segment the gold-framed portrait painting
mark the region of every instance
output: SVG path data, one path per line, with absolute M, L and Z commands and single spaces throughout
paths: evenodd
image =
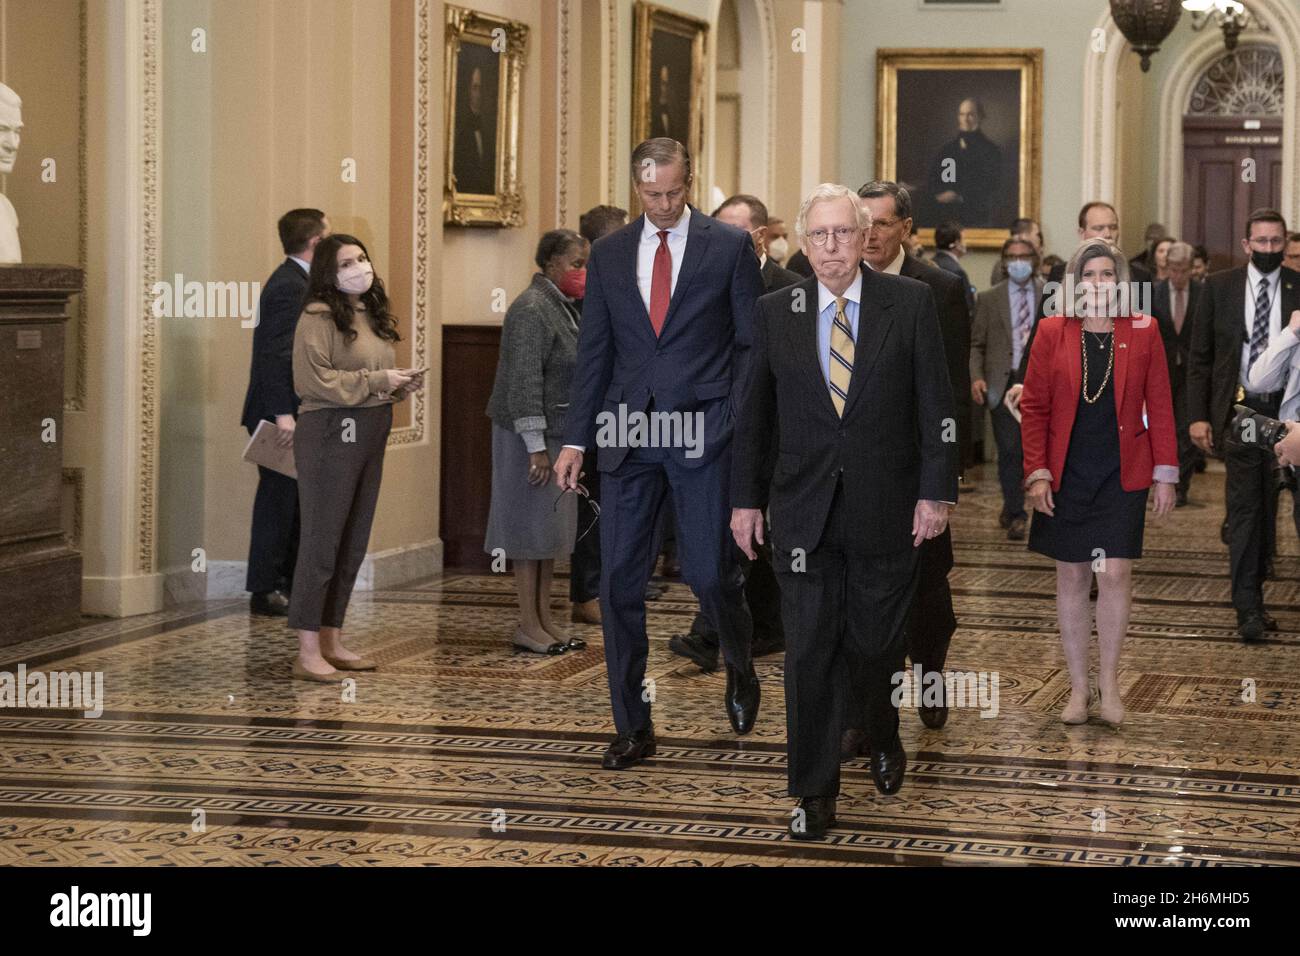
M 703 153 L 703 131 L 705 127 L 705 95 L 704 80 L 709 23 L 639 0 L 634 7 L 634 55 L 632 141 L 636 144 L 650 138 L 667 136 L 684 144 L 690 153 L 696 173 L 692 199 L 698 203 L 704 187 L 700 166 Z M 636 215 L 640 208 L 633 190 L 630 207 Z
M 961 223 L 968 248 L 1000 248 L 1015 217 L 1039 218 L 1043 50 L 1039 49 L 881 49 L 877 51 L 877 169 L 879 178 L 897 181 L 907 188 L 913 199 L 913 214 L 921 242 L 930 245 L 937 224 L 951 220 Z
M 452 5 L 446 5 L 445 105 L 445 159 L 444 222 L 452 225 L 514 227 L 523 225 L 523 208 L 518 171 L 520 134 L 520 90 L 528 27 L 523 23 Z

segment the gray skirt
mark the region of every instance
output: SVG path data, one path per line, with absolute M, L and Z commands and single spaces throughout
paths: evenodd
M 567 558 L 572 551 L 576 535 L 577 505 L 575 493 L 566 493 L 555 507 L 560 492 L 552 479 L 542 486 L 528 485 L 529 457 L 521 436 L 494 423 L 492 427 L 492 473 L 491 500 L 484 550 L 490 555 L 500 548 L 510 560 L 542 560 Z M 561 442 L 547 439 L 547 450 L 553 466 L 562 446 Z

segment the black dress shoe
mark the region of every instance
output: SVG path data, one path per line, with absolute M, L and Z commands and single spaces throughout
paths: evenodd
M 896 793 L 901 787 L 906 767 L 906 754 L 899 740 L 896 736 L 893 745 L 888 751 L 872 751 L 869 761 L 869 767 L 872 779 L 878 791 L 887 795 Z
M 587 646 L 587 642 L 583 639 L 576 637 L 571 637 L 565 645 L 567 650 L 572 650 L 577 651 L 584 650 Z
M 850 762 L 869 752 L 865 731 L 857 729 L 848 729 L 843 732 L 841 738 L 840 759 L 841 763 Z
M 253 593 L 250 599 L 250 613 L 262 616 L 287 617 L 289 610 L 289 596 L 278 590 L 269 592 Z
M 683 635 L 673 635 L 670 639 L 668 645 L 671 652 L 678 656 L 684 657 L 694 662 L 705 672 L 715 672 L 718 666 L 719 651 L 717 645 L 710 643 L 700 635 L 691 633 Z
M 741 735 L 749 733 L 753 726 L 757 716 L 760 700 L 760 685 L 751 662 L 744 670 L 726 664 L 727 682 L 725 701 L 725 708 L 732 727 L 736 734 Z
M 1176 507 L 1185 507 L 1188 503 L 1188 495 L 1186 491 L 1178 490 L 1176 493 Z
M 819 840 L 824 838 L 827 830 L 836 824 L 836 797 L 800 797 L 796 808 L 803 812 L 793 814 L 789 828 L 791 838 L 798 840 Z
M 651 601 L 658 600 L 666 591 L 666 587 L 653 583 L 648 583 L 645 592 L 645 601 Z
M 654 755 L 656 751 L 656 743 L 652 725 L 639 731 L 617 735 L 603 755 L 602 764 L 604 769 L 616 770 L 627 769 Z
M 1276 632 L 1280 630 L 1280 626 L 1276 619 L 1264 609 L 1260 614 L 1264 629 L 1270 632 Z
M 1238 614 L 1238 632 L 1243 642 L 1248 643 L 1263 641 L 1265 630 L 1265 623 L 1263 617 L 1259 611 L 1250 611 Z
M 925 706 L 918 706 L 918 712 L 922 722 L 927 728 L 937 730 L 944 726 L 948 717 L 949 710 L 947 706 Z
M 1017 517 L 1012 519 L 1008 527 L 1008 540 L 1015 541 L 1021 541 L 1025 539 L 1027 523 L 1026 518 L 1021 517 Z
M 786 648 L 784 636 L 779 634 L 767 634 L 760 636 L 756 636 L 752 644 L 751 653 L 753 657 L 760 657 L 784 652 Z

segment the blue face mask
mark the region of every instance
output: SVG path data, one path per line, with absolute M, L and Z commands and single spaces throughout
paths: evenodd
M 1006 271 L 1009 277 L 1016 283 L 1024 283 L 1029 279 L 1033 271 L 1033 266 L 1031 262 L 1022 260 L 1011 260 L 1006 265 Z

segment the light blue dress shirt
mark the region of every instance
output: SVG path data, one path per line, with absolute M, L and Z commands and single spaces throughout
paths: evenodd
M 830 384 L 830 342 L 836 307 L 834 294 L 819 282 L 818 287 L 819 310 L 818 317 L 818 350 L 821 369 L 828 388 Z M 859 273 L 852 284 L 842 295 L 846 299 L 845 314 L 851 330 L 855 346 L 858 338 L 858 317 L 862 283 L 861 273 Z

